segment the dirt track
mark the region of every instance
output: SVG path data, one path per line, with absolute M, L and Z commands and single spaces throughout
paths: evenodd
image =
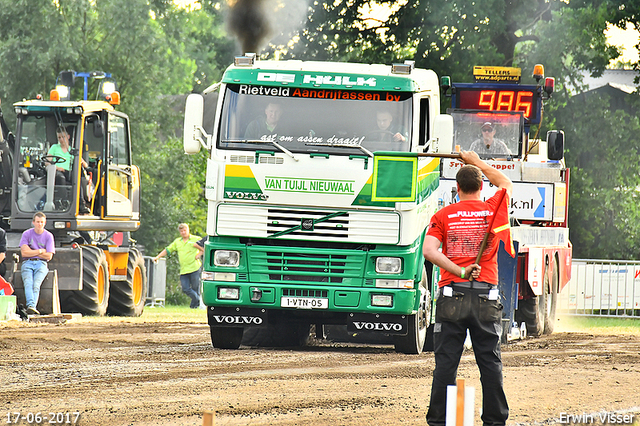
M 81 413 L 77 425 L 201 425 L 203 411 L 215 411 L 215 425 L 407 425 L 424 424 L 434 363 L 432 354 L 409 356 L 395 353 L 392 347 L 321 343 L 301 349 L 259 349 L 243 347 L 236 351 L 212 349 L 206 324 L 178 323 L 148 323 L 115 319 L 107 321 L 82 320 L 61 325 L 0 323 L 0 423 L 6 423 L 8 412 L 40 413 L 50 419 L 50 413 Z M 600 424 L 598 413 L 633 416 L 634 425 L 640 424 L 640 336 L 627 335 L 611 336 L 561 331 L 553 335 L 512 343 L 504 347 L 505 386 L 511 410 L 508 425 L 557 424 L 562 415 L 594 414 L 594 424 Z M 476 407 L 480 404 L 479 378 L 472 352 L 466 350 L 458 374 L 477 390 Z M 476 424 L 481 424 L 476 409 Z

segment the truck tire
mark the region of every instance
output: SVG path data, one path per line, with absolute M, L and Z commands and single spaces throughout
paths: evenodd
M 295 322 L 293 323 L 283 323 L 269 324 L 265 327 L 249 327 L 245 328 L 242 340 L 242 344 L 247 346 L 262 347 L 298 347 L 305 346 L 308 342 L 310 338 L 310 332 L 311 324 Z
M 525 322 L 527 330 L 527 335 L 532 336 L 540 336 L 544 333 L 545 327 L 548 298 L 546 283 L 547 284 L 547 268 L 546 264 L 543 273 L 545 284 L 541 295 L 519 300 L 518 304 L 518 308 L 515 315 L 516 321 L 519 325 L 523 322 Z
M 139 316 L 143 313 L 147 292 L 147 281 L 144 261 L 140 252 L 136 249 L 131 249 L 128 256 L 127 273 L 127 281 L 115 281 L 111 283 L 111 294 L 109 300 L 108 314 L 116 316 Z
M 213 348 L 226 349 L 238 349 L 241 343 L 243 335 L 243 328 L 218 327 L 210 326 L 210 334 Z
M 431 297 L 430 292 L 427 288 L 427 278 L 424 269 L 422 279 L 419 286 L 420 296 L 420 300 L 417 313 L 409 316 L 408 333 L 404 336 L 393 336 L 395 352 L 420 355 L 424 349 L 427 336 L 427 331 L 430 324 L 431 312 Z
M 435 343 L 434 342 L 434 324 L 430 324 L 427 329 L 427 332 L 425 342 L 423 349 L 423 352 L 433 352 L 434 350 Z
M 558 288 L 559 274 L 557 258 L 556 260 L 554 257 L 551 282 L 549 282 L 548 274 L 545 274 L 544 284 L 544 291 L 547 295 L 545 302 L 545 310 L 544 329 L 543 334 L 552 334 L 554 330 L 556 319 L 557 293 Z
M 545 294 L 543 293 L 542 295 L 520 300 L 518 303 L 518 309 L 516 312 L 516 322 L 520 325 L 523 321 L 526 325 L 527 331 L 527 335 L 532 336 L 541 336 L 544 330 L 544 316 Z
M 60 291 L 60 303 L 62 312 L 79 313 L 84 315 L 103 316 L 107 313 L 110 289 L 109 280 L 109 269 L 104 252 L 99 248 L 92 246 L 81 246 L 81 250 L 83 263 L 83 289 L 75 291 Z

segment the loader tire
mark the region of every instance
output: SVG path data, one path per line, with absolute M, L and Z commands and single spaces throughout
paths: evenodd
M 62 311 L 72 313 L 80 313 L 84 315 L 103 316 L 107 313 L 110 289 L 109 280 L 109 269 L 104 252 L 99 248 L 92 246 L 81 246 L 83 265 L 83 289 L 75 291 L 60 291 L 60 302 Z
M 127 270 L 127 281 L 115 281 L 111 283 L 111 291 L 108 309 L 108 314 L 116 316 L 140 316 L 143 311 L 146 299 L 147 291 L 147 280 L 145 267 L 143 257 L 137 249 L 131 249 L 129 252 Z

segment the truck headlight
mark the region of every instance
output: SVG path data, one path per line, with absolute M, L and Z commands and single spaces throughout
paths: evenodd
M 401 272 L 402 264 L 402 259 L 397 257 L 377 257 L 376 260 L 376 272 L 384 274 L 396 274 Z
M 218 290 L 218 299 L 233 300 L 239 300 L 239 288 L 231 287 L 219 287 Z
M 214 255 L 214 266 L 233 267 L 237 267 L 239 264 L 240 253 L 238 251 L 226 250 L 215 250 Z
M 375 294 L 371 295 L 371 306 L 392 307 L 393 305 L 393 295 L 381 294 Z

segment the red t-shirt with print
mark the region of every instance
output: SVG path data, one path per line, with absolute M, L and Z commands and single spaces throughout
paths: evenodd
M 480 247 L 488 226 L 499 202 L 500 190 L 495 195 L 486 201 L 476 200 L 467 200 L 446 206 L 432 216 L 427 234 L 437 238 L 442 243 L 442 253 L 454 263 L 462 267 L 467 267 L 475 262 Z M 481 271 L 478 281 L 494 284 L 498 284 L 497 255 L 500 240 L 491 234 L 480 261 Z M 441 268 L 441 279 L 438 286 L 442 287 L 451 283 L 468 281 L 468 275 L 463 279 Z M 508 196 L 505 195 L 505 202 L 508 202 Z

